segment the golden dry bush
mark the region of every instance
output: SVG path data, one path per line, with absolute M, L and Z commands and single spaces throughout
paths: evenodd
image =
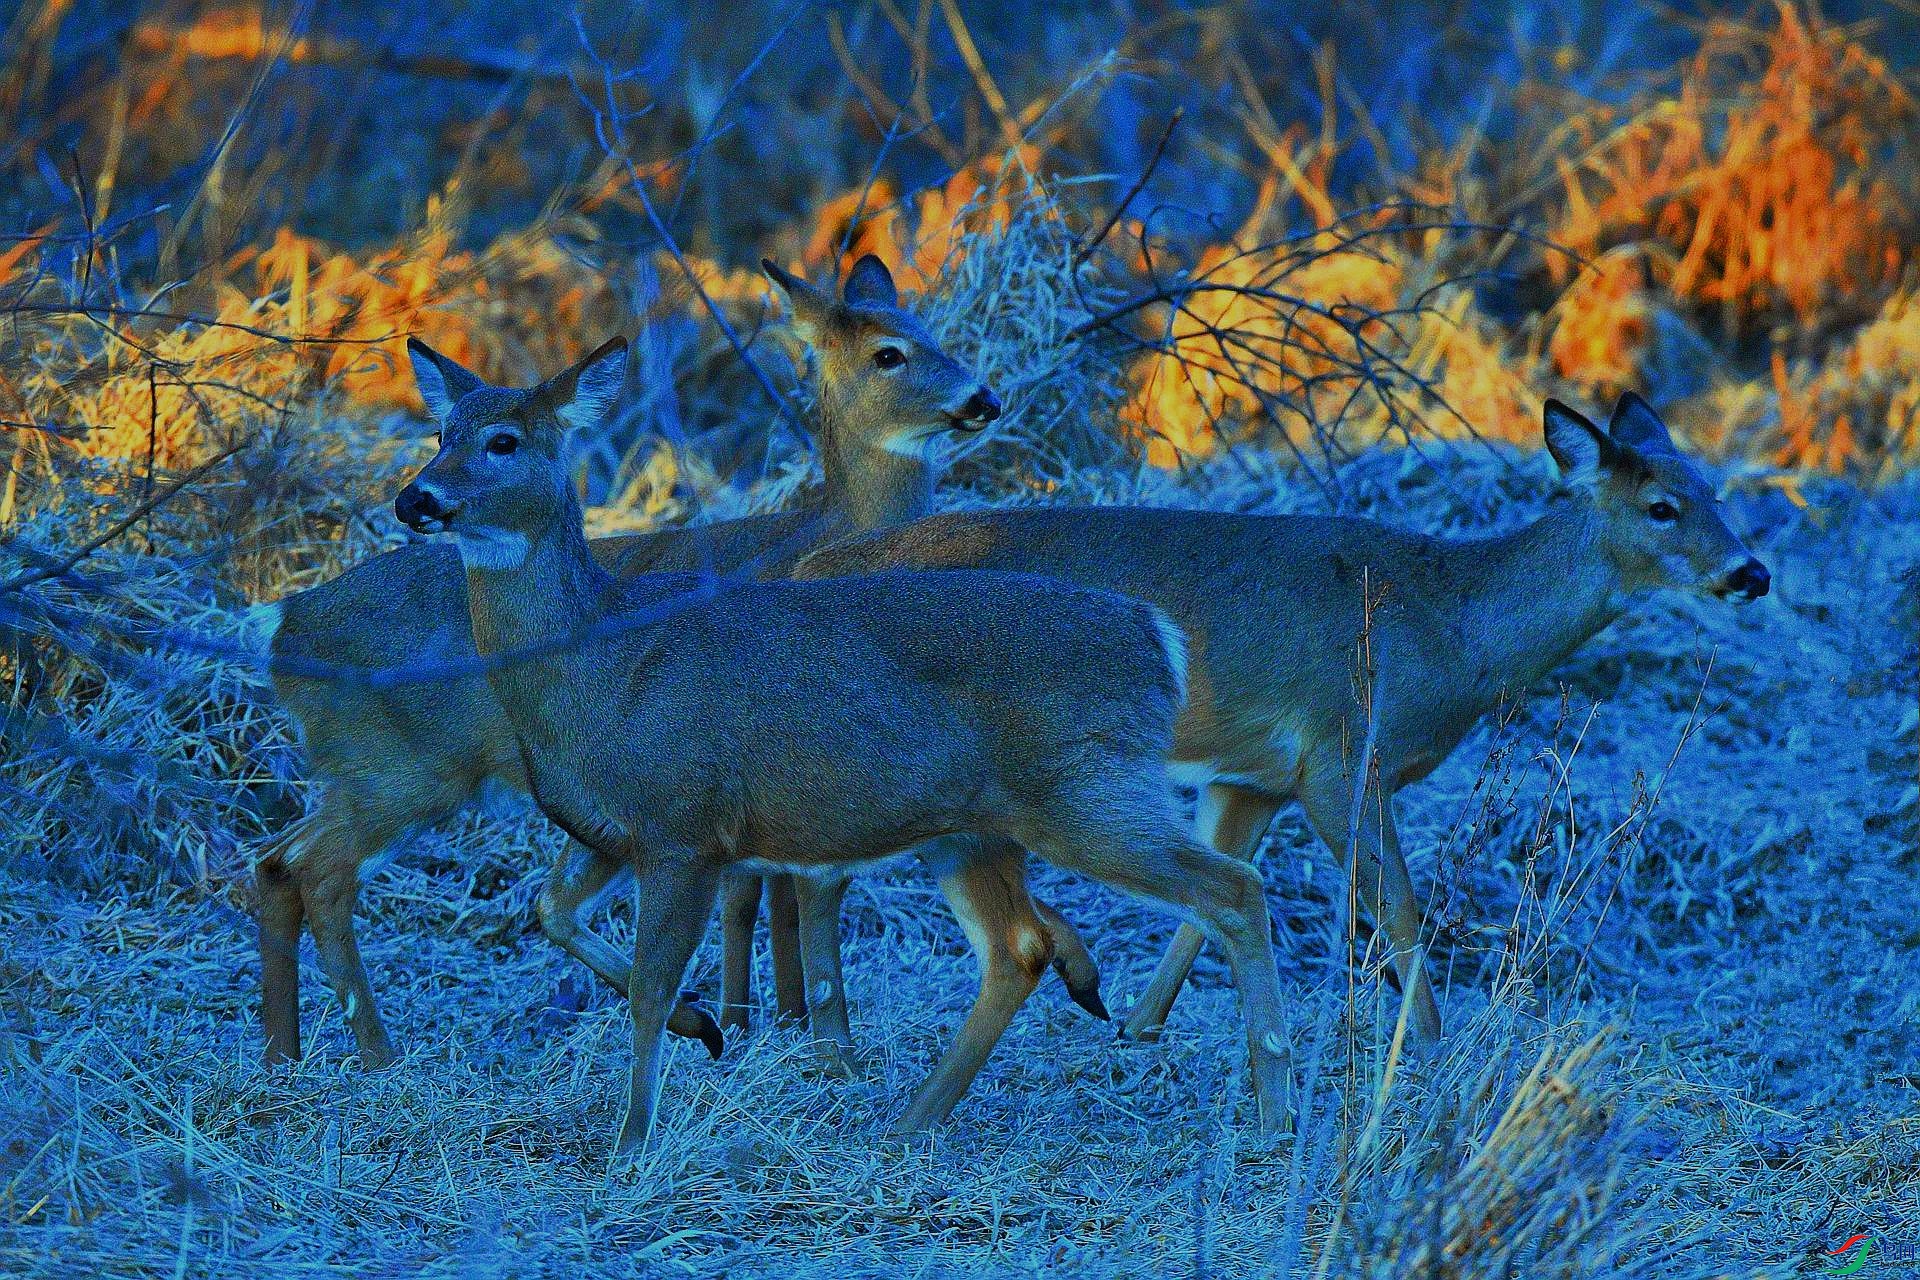
M 234 265 L 252 265 L 256 290 L 277 300 L 287 331 L 317 341 L 314 374 L 322 381 L 338 384 L 352 404 L 416 408 L 420 405 L 404 360 L 404 339 L 412 333 L 491 378 L 527 377 L 578 358 L 598 335 L 616 329 L 625 316 L 605 275 L 561 248 L 550 225 L 506 235 L 479 251 L 456 248 L 450 220 L 431 210 L 424 231 L 407 242 L 358 257 L 282 229 L 258 256 L 241 255 Z
M 1586 389 L 1631 385 L 1638 378 L 1641 361 L 1651 334 L 1654 302 L 1647 287 L 1645 255 L 1636 247 L 1629 246 L 1603 253 L 1592 269 L 1577 276 L 1556 301 L 1548 317 L 1551 326 L 1546 352 L 1556 375 Z
M 67 394 L 43 384 L 32 389 L 63 401 L 60 416 L 79 431 L 72 443 L 81 456 L 146 462 L 165 472 L 193 465 L 237 438 L 237 424 L 258 410 L 272 411 L 306 386 L 298 350 L 249 330 L 273 324 L 272 306 L 223 287 L 219 324 L 185 324 L 108 343 L 87 370 L 89 387 Z
M 1407 1217 L 1439 1229 L 1395 1233 L 1382 1258 L 1371 1260 L 1380 1273 L 1461 1278 L 1510 1273 L 1517 1259 L 1545 1251 L 1542 1246 L 1585 1220 L 1601 1220 L 1615 1210 L 1617 1170 L 1607 1156 L 1619 1096 L 1604 1068 L 1609 1040 L 1604 1032 L 1577 1044 L 1548 1042 L 1465 1164 L 1433 1191 L 1434 1203 Z
M 198 293 L 211 307 L 174 309 L 170 300 L 155 306 L 114 309 L 70 299 L 43 276 L 26 280 L 34 254 L 25 255 L 14 267 L 24 283 L 11 295 L 10 358 L 0 385 L 0 416 L 23 425 L 14 454 L 18 463 L 32 438 L 46 447 L 47 481 L 57 484 L 58 458 L 118 460 L 166 471 L 192 465 L 232 440 L 243 417 L 282 408 L 288 395 L 304 387 L 296 351 L 273 337 L 279 310 L 270 299 L 257 299 L 228 283 L 215 282 Z
M 1780 466 L 1840 472 L 1853 462 L 1877 458 L 1888 471 L 1920 455 L 1920 292 L 1910 286 L 1891 294 L 1877 315 L 1838 350 L 1819 362 L 1805 362 L 1795 371 L 1778 351 L 1773 362 L 1773 378 L 1779 404 L 1779 439 L 1771 460 Z
M 1037 170 L 1041 153 L 1030 143 L 985 157 L 954 172 L 946 181 L 904 198 L 890 179 L 881 178 L 831 197 L 818 211 L 803 251 L 803 265 L 812 269 L 831 265 L 841 273 L 863 254 L 872 252 L 888 262 L 900 287 L 911 292 L 927 292 L 965 251 L 969 236 L 1007 228 L 1017 208 L 1026 206 L 1029 176 Z
M 1121 429 L 1143 440 L 1151 464 L 1174 467 L 1182 456 L 1200 456 L 1243 435 L 1249 426 L 1282 411 L 1300 423 L 1297 441 L 1312 434 L 1315 387 L 1356 364 L 1362 333 L 1387 334 L 1385 323 L 1368 324 L 1363 316 L 1394 307 L 1406 273 L 1381 244 L 1353 250 L 1339 248 L 1336 235 L 1289 237 L 1284 230 L 1292 199 L 1313 182 L 1296 165 L 1267 172 L 1251 212 L 1227 242 L 1202 248 L 1173 297 L 1144 311 L 1144 330 L 1162 337 L 1160 348 L 1137 359 L 1128 371 L 1129 394 L 1121 409 Z M 1320 212 L 1330 208 L 1317 198 L 1301 202 Z
M 1719 304 L 1732 319 L 1785 312 L 1805 324 L 1859 298 L 1876 298 L 1898 278 L 1913 209 L 1883 161 L 1897 153 L 1913 124 L 1914 101 L 1898 77 L 1851 30 L 1826 24 L 1810 11 L 1780 0 L 1771 30 L 1728 18 L 1711 19 L 1672 96 L 1643 97 L 1625 109 L 1597 107 L 1568 134 L 1578 158 L 1560 163 L 1566 204 L 1553 237 L 1584 256 L 1641 238 L 1657 240 L 1671 252 L 1650 258 L 1674 296 L 1700 303 Z M 1549 257 L 1548 268 L 1563 281 L 1574 268 L 1567 260 Z
M 1436 236 L 1396 234 L 1384 217 L 1342 220 L 1315 170 L 1289 163 L 1266 177 L 1254 210 L 1229 242 L 1202 250 L 1174 299 L 1149 310 L 1147 328 L 1165 336 L 1160 348 L 1137 359 L 1128 372 L 1130 393 L 1121 411 L 1122 429 L 1144 441 L 1149 462 L 1166 467 L 1249 436 L 1263 420 L 1297 448 L 1319 446 L 1335 435 L 1347 446 L 1406 437 L 1418 419 L 1429 432 L 1519 439 L 1533 431 L 1533 402 L 1504 337 L 1482 315 L 1470 288 L 1435 289 Z M 1284 235 L 1285 192 L 1299 196 L 1318 227 L 1305 235 Z
M 1529 366 L 1515 356 L 1513 340 L 1479 310 L 1474 292 L 1461 288 L 1416 317 L 1419 336 L 1406 363 L 1432 390 L 1420 408 L 1425 429 L 1442 438 L 1466 437 L 1533 444 L 1539 439 L 1540 397 L 1531 387 Z M 1378 407 L 1369 420 L 1363 420 L 1360 439 L 1398 438 L 1408 429 L 1403 423 L 1396 430 Z
M 183 73 L 189 59 L 253 59 L 276 51 L 289 62 L 307 62 L 322 53 L 337 56 L 352 52 L 352 46 L 343 41 L 316 38 L 307 33 L 292 34 L 276 30 L 256 5 L 210 6 L 186 24 L 151 15 L 135 23 L 127 35 L 128 54 L 172 61 Z
M 700 289 L 718 304 L 745 309 L 758 306 L 769 297 L 769 282 L 759 269 L 749 266 L 733 267 L 698 254 L 683 252 L 681 259 L 691 271 Z M 660 250 L 653 258 L 654 267 L 659 276 L 666 281 L 684 280 L 685 274 L 672 254 Z
M 8 411 L 31 423 L 56 424 L 80 456 L 141 461 L 164 471 L 192 465 L 237 439 L 238 425 L 265 413 L 282 413 L 300 396 L 329 390 L 347 412 L 420 407 L 404 355 L 405 338 L 415 334 L 492 378 L 526 378 L 576 359 L 596 337 L 621 327 L 625 315 L 608 277 L 561 248 L 550 225 L 514 233 L 478 250 L 456 248 L 451 222 L 436 205 L 421 232 L 402 243 L 354 255 L 282 227 L 265 246 L 240 251 L 196 282 L 197 319 L 183 320 L 181 311 L 155 308 L 110 328 L 58 309 L 20 331 L 21 372 L 8 390 Z M 24 270 L 25 241 L 0 262 L 0 278 Z

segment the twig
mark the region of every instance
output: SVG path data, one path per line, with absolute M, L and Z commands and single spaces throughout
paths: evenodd
M 162 277 L 173 274 L 168 268 L 176 261 L 189 229 L 206 203 L 211 189 L 214 200 L 219 198 L 218 186 L 231 146 L 243 123 L 252 113 L 275 70 L 280 67 L 294 44 L 297 31 L 304 28 L 311 14 L 313 0 L 299 0 L 280 30 L 268 56 L 254 76 L 241 100 L 231 114 L 194 191 L 167 239 L 158 249 Z
M 956 47 L 988 106 L 992 110 L 1001 129 L 1005 147 L 1015 148 L 1021 144 L 1022 134 L 1008 104 L 989 71 L 954 0 L 940 0 L 943 15 Z
M 1143 189 L 1158 165 L 1177 126 L 1184 116 L 1184 107 L 1176 107 L 1168 121 L 1147 163 L 1135 181 L 1098 231 L 1088 242 L 1075 248 L 1072 257 L 1076 267 L 1084 264 L 1091 255 L 1106 239 L 1132 202 Z
M 24 432 L 30 431 L 37 432 L 65 441 L 69 441 L 80 438 L 87 434 L 88 428 L 84 426 L 63 426 L 44 424 L 21 420 L 0 419 L 0 429 Z
M 153 494 L 155 460 L 157 449 L 157 374 L 155 365 L 150 361 L 147 366 L 147 380 L 149 396 L 149 426 L 144 470 L 143 501 L 150 501 Z M 146 546 L 149 554 L 153 551 L 152 524 L 149 518 L 146 529 Z
M 876 117 L 884 113 L 896 122 L 907 117 L 907 111 L 890 97 L 859 65 L 847 40 L 838 14 L 830 9 L 826 17 L 829 43 L 849 80 L 865 100 L 869 109 Z M 968 163 L 964 151 L 947 137 L 930 112 L 919 111 L 919 120 L 909 136 L 925 135 L 930 145 L 956 170 Z
M 1331 316 L 1326 308 L 1270 288 L 1213 281 L 1205 278 L 1161 285 L 1077 324 L 1064 335 L 1065 340 L 1078 339 L 1147 308 L 1202 293 L 1235 293 Z M 1298 252 L 1303 260 L 1350 248 L 1367 237 L 1435 231 L 1497 232 L 1517 236 L 1564 254 L 1583 266 L 1587 264 L 1579 255 L 1546 238 L 1511 227 L 1456 221 L 1382 226 L 1333 240 L 1319 253 L 1306 248 Z M 1258 246 L 1212 267 L 1214 272 L 1238 259 L 1272 249 L 1276 246 Z M 1326 230 L 1309 233 L 1305 240 L 1322 239 L 1329 234 Z M 1282 276 L 1290 274 L 1297 268 L 1291 267 Z
M 847 221 L 838 250 L 839 257 L 844 258 L 850 251 L 862 219 L 866 216 L 868 203 L 886 160 L 896 139 L 900 134 L 901 116 L 896 114 L 888 124 L 855 207 Z
M 685 165 L 673 205 L 666 221 L 676 221 L 683 199 L 692 188 L 695 172 L 701 160 L 719 135 L 716 131 L 742 88 L 789 32 L 806 6 L 802 3 L 793 6 L 779 27 L 734 79 L 712 114 L 709 126 L 684 154 Z

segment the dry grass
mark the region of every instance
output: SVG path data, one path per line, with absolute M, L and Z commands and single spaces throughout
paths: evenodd
M 1231 992 L 1209 958 L 1164 1047 L 1118 1045 L 1049 987 L 1019 1021 L 955 1124 L 934 1139 L 901 1146 L 881 1132 L 966 1005 L 972 969 L 931 885 L 911 871 L 865 880 L 849 906 L 851 983 L 868 1073 L 850 1084 L 816 1078 L 790 1035 L 765 1032 L 713 1066 L 681 1049 L 670 1066 L 661 1148 L 633 1175 L 604 1169 L 626 1036 L 623 1014 L 528 929 L 531 896 L 556 836 L 527 812 L 471 815 L 427 837 L 368 893 L 370 963 L 407 1058 L 376 1078 L 358 1073 L 327 995 L 313 982 L 316 1055 L 290 1074 L 258 1069 L 241 819 L 215 789 L 157 786 L 168 803 L 126 821 L 164 849 L 77 826 L 37 833 L 36 847 L 117 853 L 72 887 L 76 863 L 9 861 L 0 915 L 10 937 L 4 1257 L 19 1274 L 257 1273 L 786 1273 L 1053 1267 L 1343 1275 L 1786 1276 L 1805 1248 L 1912 1212 L 1897 1170 L 1915 1158 L 1897 1046 L 1876 1038 L 1909 1017 L 1895 954 L 1882 982 L 1837 981 L 1916 905 L 1898 862 L 1901 756 L 1854 760 L 1868 724 L 1914 698 L 1911 679 L 1881 665 L 1887 613 L 1837 629 L 1833 607 L 1920 558 L 1920 498 L 1909 487 L 1867 504 L 1832 490 L 1822 531 L 1768 492 L 1735 491 L 1749 525 L 1767 526 L 1785 603 L 1762 612 L 1673 605 L 1606 635 L 1561 673 L 1565 704 L 1548 692 L 1417 790 L 1403 822 L 1431 899 L 1452 1032 L 1444 1052 L 1424 1059 L 1392 1049 L 1398 998 L 1366 967 L 1350 986 L 1334 876 L 1296 817 L 1281 820 L 1266 857 L 1310 1105 L 1299 1141 L 1268 1150 L 1248 1138 Z M 96 707 L 131 744 L 188 743 L 180 773 L 264 796 L 279 743 L 244 673 L 207 663 L 140 706 L 127 680 Z M 1448 529 L 1519 518 L 1545 478 L 1537 463 L 1408 466 L 1374 453 L 1340 476 L 1352 503 Z M 1042 889 L 1093 937 L 1121 1008 L 1172 929 L 1128 903 L 1046 872 Z M 1149 497 L 1236 507 L 1312 506 L 1316 491 L 1222 463 Z M 232 613 L 155 590 L 148 604 L 207 635 L 230 634 Z M 1783 683 L 1774 656 L 1785 645 L 1859 689 L 1843 697 L 1826 675 Z M 76 787 L 14 756 L 7 779 L 42 797 Z M 1669 768 L 1712 656 L 1698 727 Z M 707 950 L 693 980 L 711 989 L 716 956 Z M 1804 761 L 1830 762 L 1811 797 Z M 111 788 L 97 763 L 82 802 Z M 1104 483 L 1139 492 L 1131 470 Z M 1817 850 L 1834 872 L 1804 874 Z

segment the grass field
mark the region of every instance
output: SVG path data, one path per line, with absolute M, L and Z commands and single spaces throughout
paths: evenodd
M 1683 22 L 1630 6 L 1512 7 L 1500 42 L 1419 6 L 1286 37 L 1284 5 L 1048 19 L 1040 39 L 1013 6 L 926 4 L 629 16 L 591 5 L 557 35 L 518 3 L 465 15 L 445 43 L 396 37 L 367 9 L 38 3 L 3 32 L 0 264 L 0 679 L 0 1273 L 19 1276 L 1176 1275 L 1339 1277 L 1782 1277 L 1821 1273 L 1849 1236 L 1874 1237 L 1864 1277 L 1905 1274 L 1920 1243 L 1920 242 L 1906 17 L 1777 6 Z M 628 1058 L 625 1009 L 537 933 L 531 908 L 560 836 L 511 796 L 414 837 L 364 888 L 361 942 L 402 1060 L 368 1074 L 306 949 L 307 1058 L 263 1068 L 250 859 L 309 798 L 300 752 L 244 631 L 247 605 L 303 589 L 401 540 L 390 499 L 431 449 L 398 348 L 414 332 L 501 380 L 531 380 L 618 330 L 638 335 L 632 393 L 578 472 L 599 532 L 785 506 L 819 474 L 797 432 L 807 401 L 755 264 L 766 253 L 823 279 L 868 249 L 889 259 L 944 342 L 999 390 L 1009 416 L 953 455 L 942 505 L 1131 501 L 1271 513 L 1342 511 L 1464 537 L 1536 515 L 1556 482 L 1537 435 L 1548 394 L 1601 413 L 1619 389 L 1644 390 L 1720 485 L 1728 521 L 1774 571 L 1773 593 L 1749 607 L 1667 596 L 1641 602 L 1400 799 L 1400 825 L 1425 905 L 1448 1036 L 1436 1051 L 1397 1047 L 1398 990 L 1354 965 L 1342 877 L 1293 810 L 1276 820 L 1262 857 L 1306 1102 L 1293 1137 L 1255 1138 L 1234 992 L 1209 950 L 1159 1044 L 1120 1041 L 1047 978 L 945 1129 L 908 1141 L 885 1132 L 972 1001 L 974 961 L 930 878 L 909 863 L 861 879 L 847 900 L 848 981 L 863 1069 L 850 1081 L 817 1071 L 803 1034 L 759 1023 L 718 1060 L 675 1042 L 653 1147 L 634 1170 L 608 1169 Z M 1036 889 L 1084 932 L 1123 1015 L 1175 928 L 1144 905 L 1038 866 Z M 1487 105 L 1467 111 L 1434 86 L 1476 67 Z M 619 896 L 595 928 L 630 946 L 634 905 Z M 718 997 L 717 930 L 686 985 Z
M 555 834 L 520 807 L 423 838 L 369 889 L 368 956 L 406 1058 L 376 1077 L 358 1072 L 335 1010 L 321 1013 L 316 1052 L 291 1073 L 261 1071 L 246 885 L 125 883 L 87 892 L 7 882 L 9 957 L 7 1270 L 42 1275 L 162 1273 L 175 1255 L 190 1274 L 517 1274 L 689 1271 L 875 1273 L 1050 1269 L 1284 1274 L 1330 1250 L 1331 1274 L 1408 1275 L 1421 1249 L 1442 1251 L 1438 1274 L 1614 1275 L 1790 1275 L 1811 1246 L 1916 1222 L 1912 934 L 1917 914 L 1911 760 L 1920 495 L 1907 485 L 1871 497 L 1835 484 L 1808 514 L 1784 503 L 1733 499 L 1778 574 L 1776 596 L 1736 614 L 1714 603 L 1660 603 L 1593 642 L 1502 730 L 1471 742 L 1412 798 L 1404 824 L 1440 928 L 1447 1049 L 1385 1068 L 1395 996 L 1349 985 L 1332 872 L 1296 817 L 1277 822 L 1265 862 L 1314 1110 L 1298 1144 L 1261 1149 L 1246 1130 L 1235 1012 L 1219 966 L 1205 962 L 1163 1045 L 1121 1044 L 1049 986 L 1032 1003 L 947 1131 L 904 1144 L 884 1129 L 969 1002 L 973 968 L 928 879 L 911 870 L 863 881 L 850 902 L 850 983 L 868 1072 L 851 1083 L 818 1077 L 799 1035 L 765 1030 L 712 1064 L 691 1045 L 672 1056 L 659 1149 L 632 1175 L 607 1176 L 627 1037 L 624 1013 L 528 928 L 530 900 Z M 1040 886 L 1094 941 L 1115 1009 L 1138 989 L 1171 928 L 1140 905 L 1045 872 Z M 1437 471 L 1386 478 L 1379 499 L 1439 525 L 1461 522 Z M 694 985 L 716 990 L 712 948 L 697 960 Z M 1236 488 L 1234 505 L 1279 495 Z

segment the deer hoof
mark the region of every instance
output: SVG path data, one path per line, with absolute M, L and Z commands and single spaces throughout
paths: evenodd
M 815 1070 L 829 1077 L 844 1080 L 857 1079 L 861 1073 L 861 1062 L 857 1053 L 850 1048 L 831 1041 L 819 1041 L 814 1044 L 813 1065 Z

